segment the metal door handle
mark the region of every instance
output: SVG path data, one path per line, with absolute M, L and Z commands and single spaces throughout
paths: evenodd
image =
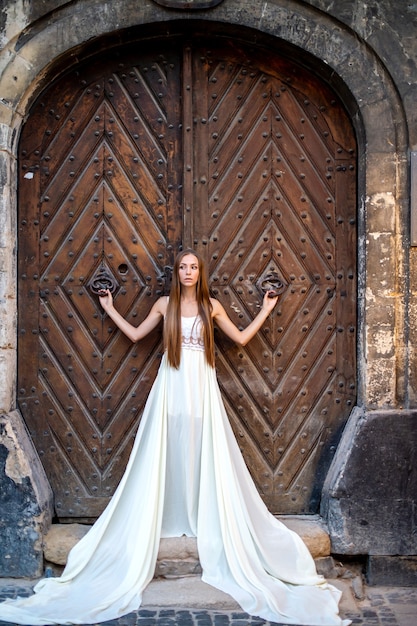
M 287 285 L 280 277 L 278 273 L 274 271 L 271 271 L 260 277 L 257 283 L 258 288 L 264 295 L 267 291 L 271 291 L 270 297 L 274 297 L 283 293 L 287 287 Z
M 93 294 L 98 295 L 103 291 L 108 290 L 113 294 L 119 286 L 119 285 L 114 277 L 107 268 L 102 266 L 94 276 L 93 276 L 88 285 L 90 290 Z

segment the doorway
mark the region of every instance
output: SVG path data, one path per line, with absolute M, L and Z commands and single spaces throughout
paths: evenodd
M 19 405 L 52 486 L 58 519 L 95 519 L 107 503 L 123 473 L 146 398 L 156 374 L 162 350 L 161 330 L 133 346 L 103 314 L 94 290 L 103 281 L 113 289 L 117 308 L 133 323 L 140 323 L 157 297 L 169 290 L 170 268 L 180 246 L 197 248 L 207 259 L 212 290 L 237 325 L 247 325 L 261 304 L 262 285 L 273 277 L 286 288 L 275 311 L 262 330 L 245 349 L 237 348 L 216 332 L 218 377 L 230 420 L 255 483 L 273 513 L 317 513 L 322 485 L 342 429 L 356 400 L 356 150 L 353 128 L 338 97 L 316 75 L 279 53 L 220 37 L 206 41 L 198 35 L 135 43 L 85 63 L 56 80 L 38 98 L 23 130 L 20 145 L 19 220 Z

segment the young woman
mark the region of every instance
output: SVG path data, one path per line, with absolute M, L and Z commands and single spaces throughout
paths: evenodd
M 270 293 L 265 294 L 260 312 L 244 330 L 238 330 L 219 302 L 210 297 L 203 259 L 193 250 L 184 250 L 176 258 L 170 296 L 160 298 L 140 325 L 135 328 L 119 314 L 108 291 L 100 297 L 102 307 L 119 328 L 133 341 L 138 342 L 160 323 L 164 324 L 165 351 L 157 377 L 148 398 L 126 471 L 109 505 L 88 533 L 71 551 L 61 578 L 41 580 L 31 598 L 0 603 L 0 619 L 22 624 L 56 624 L 95 623 L 119 617 L 139 608 L 143 590 L 153 577 L 160 538 L 185 535 L 196 537 L 204 581 L 233 596 L 245 611 L 268 620 L 288 624 L 323 626 L 345 626 L 338 613 L 339 592 L 316 573 L 314 562 L 302 540 L 268 512 L 252 481 L 229 424 L 215 374 L 213 328 L 214 323 L 235 342 L 244 346 L 261 327 L 278 300 Z

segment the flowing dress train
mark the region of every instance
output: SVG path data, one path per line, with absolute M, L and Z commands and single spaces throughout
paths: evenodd
M 161 537 L 196 536 L 203 580 L 231 595 L 246 612 L 274 622 L 313 626 L 347 626 L 350 622 L 339 617 L 338 606 L 341 593 L 317 574 L 312 557 L 301 539 L 269 513 L 255 487 L 239 449 L 225 411 L 214 369 L 207 365 L 199 329 L 199 318 L 182 318 L 183 334 L 181 364 L 178 370 L 169 366 L 164 354 L 158 374 L 148 398 L 129 461 L 121 482 L 106 509 L 82 540 L 71 551 L 62 577 L 42 579 L 35 587 L 35 594 L 28 598 L 7 600 L 0 604 L 0 620 L 27 625 L 64 624 L 90 624 L 117 618 L 139 608 L 143 591 L 153 577 Z

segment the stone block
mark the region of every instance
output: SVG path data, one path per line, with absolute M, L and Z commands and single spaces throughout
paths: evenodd
M 368 557 L 366 573 L 367 583 L 372 586 L 378 585 L 383 586 L 412 587 L 417 587 L 417 556 L 372 556 Z
M 338 569 L 333 559 L 330 555 L 326 557 L 319 557 L 315 559 L 315 562 L 317 573 L 323 576 L 327 579 L 337 578 L 339 574 Z
M 198 559 L 197 539 L 193 537 L 181 536 L 183 537 L 177 537 L 163 538 L 161 539 L 158 553 L 158 559 Z
M 329 556 L 331 547 L 329 535 L 327 529 L 320 518 L 315 516 L 280 516 L 279 520 L 285 524 L 289 529 L 297 533 L 303 540 L 314 559 L 316 559 Z
M 161 560 L 158 558 L 155 568 L 155 572 L 154 576 L 157 578 L 163 577 L 164 578 L 181 578 L 191 576 L 199 575 L 203 572 L 200 564 L 199 559 L 172 559 L 168 560 L 164 559 Z
M 68 553 L 88 531 L 91 526 L 76 523 L 72 524 L 53 524 L 47 533 L 44 538 L 44 558 L 51 563 L 58 565 L 65 565 L 67 561 Z
M 195 538 L 182 536 L 175 538 L 161 538 L 155 573 L 156 577 L 174 578 L 200 574 L 201 568 L 198 555 L 197 542 Z M 55 566 L 65 566 L 69 552 L 88 531 L 91 526 L 74 523 L 75 524 L 53 524 L 44 538 L 44 558 L 55 573 L 60 571 Z
M 171 579 L 155 579 L 144 589 L 142 608 L 149 607 L 156 607 L 171 608 L 174 606 L 200 609 L 221 611 L 224 610 L 241 612 L 241 609 L 235 600 L 229 595 L 202 581 L 200 576 Z M 171 620 L 167 617 L 166 621 L 162 620 L 157 621 L 167 624 L 169 624 L 177 620 Z M 206 623 L 203 619 L 195 621 L 202 624 Z M 221 624 L 222 622 L 216 620 L 216 624 Z M 153 623 L 150 619 L 147 623 Z M 180 619 L 176 623 L 180 624 Z M 189 623 L 184 620 L 183 623 Z
M 185 537 L 161 539 L 155 573 L 156 577 L 174 578 L 194 575 L 202 573 L 198 555 L 196 538 Z M 44 539 L 44 557 L 54 572 L 59 572 L 54 565 L 65 566 L 69 552 L 88 531 L 91 526 L 74 523 L 75 524 L 53 524 Z
M 196 538 L 183 536 L 181 537 L 165 538 L 161 538 L 158 554 L 157 562 L 155 570 L 155 577 L 159 577 L 172 578 L 190 576 L 201 574 L 201 565 L 200 565 Z
M 382 411 L 368 412 L 357 407 L 352 414 L 346 427 L 324 486 L 321 511 L 331 538 L 332 553 L 358 555 L 404 555 L 417 554 L 416 514 L 417 490 L 417 411 Z
M 8 414 L 0 415 L 0 577 L 36 577 L 42 574 L 43 566 L 43 536 L 51 524 L 52 514 L 52 493 L 43 469 L 20 415 L 16 410 Z
M 201 568 L 197 546 L 197 539 L 193 537 L 183 537 L 161 538 L 155 571 L 155 577 L 174 578 L 192 576 L 201 574 Z M 334 563 L 330 556 L 330 541 L 327 531 L 319 518 L 314 516 L 286 516 L 280 519 L 286 526 L 301 536 L 316 562 L 319 572 L 328 577 L 336 572 Z M 91 526 L 79 524 L 53 524 L 44 538 L 44 557 L 52 571 L 59 573 L 57 566 L 65 566 L 69 552 L 72 548 L 88 531 Z

